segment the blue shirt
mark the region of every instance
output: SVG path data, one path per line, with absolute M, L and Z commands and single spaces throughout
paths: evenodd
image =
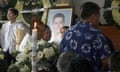
M 108 41 L 104 35 L 100 32 L 101 31 L 91 25 L 90 23 L 82 22 L 83 21 L 78 21 L 77 24 L 76 24 L 70 28 L 66 31 L 63 39 L 61 42 L 61 43 L 60 47 L 62 52 L 65 51 L 72 51 L 78 54 L 83 57 L 84 57 L 89 60 L 95 65 L 97 70 L 100 71 L 102 68 L 102 63 L 101 63 L 103 59 L 110 56 L 111 55 L 111 51 L 109 47 Z

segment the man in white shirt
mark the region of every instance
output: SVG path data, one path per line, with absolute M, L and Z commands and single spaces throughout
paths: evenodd
M 28 30 L 28 27 L 24 24 L 21 22 L 17 22 L 16 19 L 18 15 L 18 10 L 13 8 L 9 8 L 8 10 L 7 17 L 9 21 L 6 23 L 2 25 L 0 37 L 1 47 L 2 45 L 3 51 L 7 52 L 5 51 L 9 51 L 9 53 L 11 53 L 15 51 L 16 49 L 16 33 L 19 28 L 23 28 L 25 32 L 24 32 L 25 34 Z

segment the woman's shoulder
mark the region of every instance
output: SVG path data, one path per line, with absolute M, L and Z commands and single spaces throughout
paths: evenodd
M 20 51 L 24 51 L 25 46 L 29 44 L 31 41 L 31 37 L 29 33 L 26 33 L 26 34 L 21 42 L 19 47 Z
M 24 40 L 25 39 L 26 40 L 30 40 L 31 39 L 31 35 L 28 33 L 26 33 L 23 39 Z

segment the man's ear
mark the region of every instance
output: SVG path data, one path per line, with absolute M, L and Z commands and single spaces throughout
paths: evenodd
M 93 23 L 94 17 L 94 15 L 91 15 L 87 20 L 92 23 Z
M 95 13 L 94 15 L 93 13 L 90 17 L 91 20 L 94 20 L 96 17 Z
M 96 21 L 96 16 L 97 15 L 93 14 L 89 17 L 89 21 L 93 24 L 91 25 L 94 25 Z

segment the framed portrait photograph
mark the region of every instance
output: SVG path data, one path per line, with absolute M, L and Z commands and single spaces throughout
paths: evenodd
M 61 36 L 60 31 L 62 27 L 67 26 L 65 27 L 70 27 L 71 25 L 73 12 L 73 8 L 57 8 L 53 9 L 50 9 L 48 10 L 47 21 L 46 21 L 48 26 L 50 27 L 52 34 L 52 36 L 50 41 L 54 41 L 59 42 L 61 41 Z

